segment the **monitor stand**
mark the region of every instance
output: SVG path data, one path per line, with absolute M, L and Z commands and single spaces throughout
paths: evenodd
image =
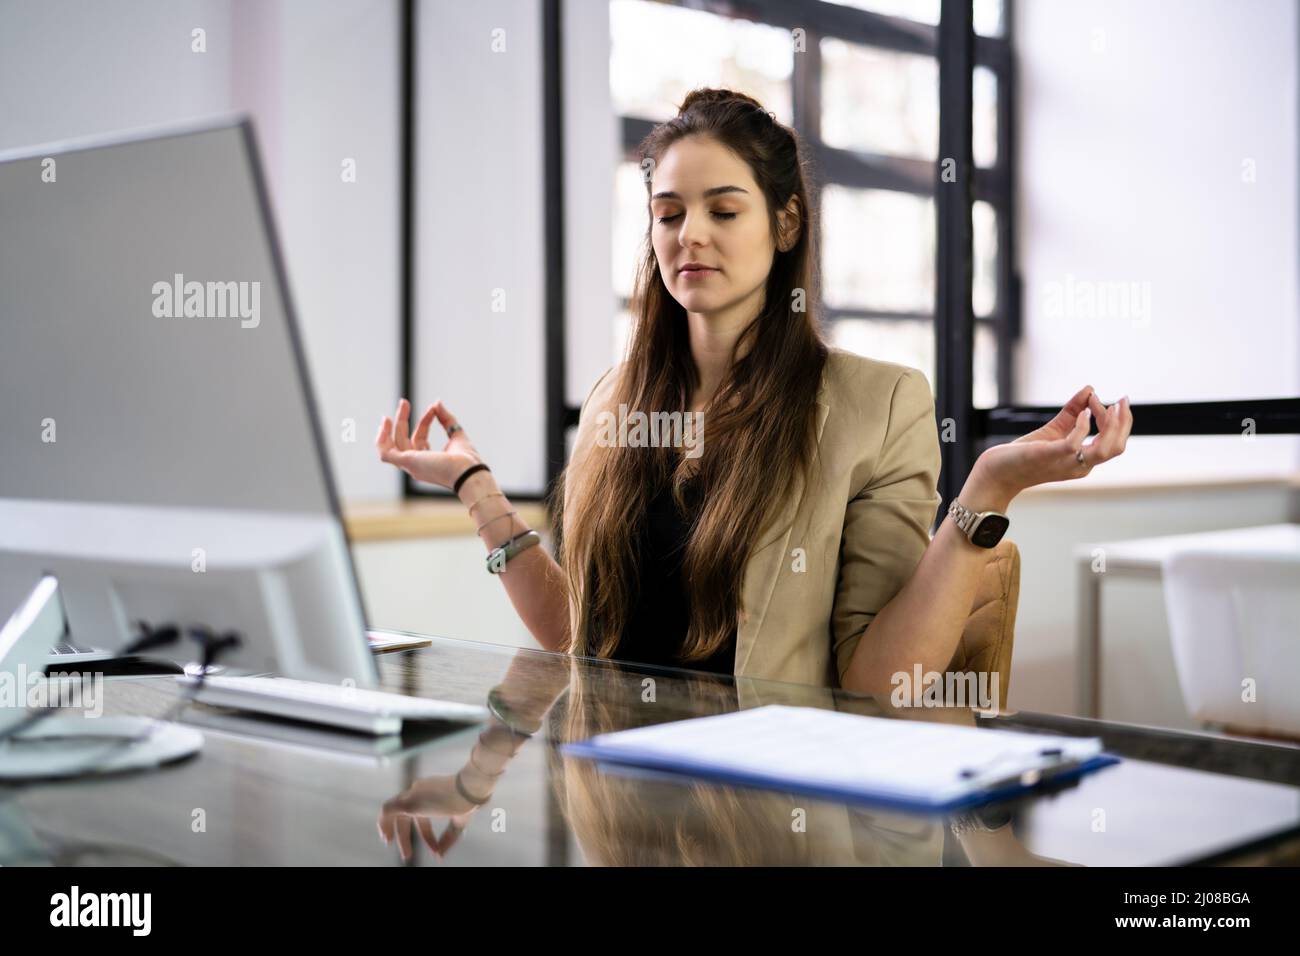
M 27 705 L 31 675 L 43 672 L 50 649 L 63 639 L 66 624 L 55 577 L 47 575 L 37 584 L 0 630 L 0 781 L 71 777 L 147 768 L 180 759 L 201 749 L 203 735 L 193 728 L 145 717 L 98 717 L 51 715 L 34 721 Z
M 179 675 L 187 673 L 185 667 L 173 661 L 132 655 L 117 655 L 99 652 L 86 653 L 56 653 L 47 655 L 44 670 L 47 676 L 59 674 L 93 674 L 104 678 Z

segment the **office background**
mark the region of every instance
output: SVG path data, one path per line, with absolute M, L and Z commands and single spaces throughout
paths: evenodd
M 417 407 L 441 397 L 462 419 L 507 491 L 539 497 L 553 468 L 554 436 L 621 348 L 643 197 L 626 153 L 629 136 L 672 109 L 692 85 L 728 84 L 755 94 L 784 122 L 806 123 L 814 90 L 822 171 L 824 307 L 835 344 L 920 368 L 936 383 L 934 206 L 916 176 L 939 156 L 938 64 L 931 53 L 938 0 L 884 0 L 673 4 L 638 0 L 501 0 L 470 4 L 424 0 L 137 0 L 0 1 L 0 149 L 241 110 L 256 119 L 332 463 L 348 506 L 394 520 L 360 524 L 355 549 L 373 624 L 510 644 L 532 644 L 497 583 L 481 572 L 481 549 L 467 520 L 441 514 L 374 457 L 373 430 L 406 388 Z M 1144 404 L 1293 398 L 1300 394 L 1300 325 L 1297 321 L 1298 7 L 1288 0 L 1012 1 L 974 3 L 973 156 L 990 191 L 975 204 L 973 407 L 1058 406 L 1084 383 L 1108 402 L 1128 393 L 1140 420 Z M 1081 482 L 1030 490 L 1012 505 L 1012 535 L 1024 555 L 1011 706 L 1046 711 L 1078 710 L 1075 547 L 1082 542 L 1300 520 L 1300 440 L 1294 435 L 1142 435 L 1139 428 L 1123 457 Z M 1107 586 L 1102 712 L 1109 718 L 1191 727 L 1178 693 L 1158 582 L 1118 581 Z M 815 55 L 792 52 L 789 23 L 807 18 Z

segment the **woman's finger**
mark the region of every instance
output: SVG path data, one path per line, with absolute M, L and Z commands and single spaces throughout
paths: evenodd
M 1099 435 L 1103 433 L 1108 422 L 1106 417 L 1107 407 L 1094 392 L 1089 398 L 1088 405 L 1094 419 L 1098 424 Z
M 1128 404 L 1127 395 L 1111 406 L 1108 410 L 1110 421 L 1105 449 L 1106 460 L 1116 457 L 1125 451 L 1127 438 L 1131 429 L 1132 419 Z
M 1078 459 L 1081 451 L 1085 457 L 1084 463 L 1088 464 L 1084 442 L 1089 433 L 1091 424 L 1091 412 L 1090 408 L 1084 408 L 1076 417 L 1074 426 L 1070 433 L 1060 443 L 1060 450 L 1076 460 L 1069 465 L 1072 471 L 1077 471 L 1079 463 Z
M 1101 428 L 1101 435 L 1097 442 L 1097 461 L 1107 461 L 1115 457 L 1122 452 L 1124 441 L 1126 437 L 1125 424 L 1125 411 L 1121 402 L 1116 402 L 1105 409 L 1105 423 Z
M 1113 437 L 1115 429 L 1115 419 L 1110 407 L 1106 406 L 1095 394 L 1089 399 L 1089 408 L 1097 424 L 1098 432 L 1097 436 L 1091 443 L 1085 454 L 1091 464 L 1095 464 L 1109 457 L 1109 450 L 1113 442 Z
M 399 402 L 393 432 L 393 441 L 397 448 L 404 451 L 410 448 L 409 433 L 409 420 L 410 406 L 408 400 L 404 398 Z
M 1077 392 L 1066 404 L 1062 411 L 1073 419 L 1086 407 L 1089 407 L 1091 397 L 1096 394 L 1091 385 L 1086 385 Z
M 392 421 L 388 416 L 384 416 L 381 421 L 378 434 L 375 443 L 377 448 L 380 452 L 382 458 L 384 454 L 392 445 L 391 435 L 392 431 Z
M 438 840 L 433 831 L 432 821 L 427 817 L 416 817 L 416 825 L 422 840 L 435 857 L 441 856 L 438 844 Z
M 1122 453 L 1127 435 L 1126 412 L 1122 400 L 1114 402 L 1111 408 L 1112 422 L 1110 430 L 1110 440 L 1108 448 L 1108 457 L 1113 458 Z
M 450 429 L 453 426 L 459 424 L 457 419 L 445 406 L 441 401 L 435 402 L 435 413 L 441 426 L 446 430 Z M 464 437 L 464 431 L 457 432 Z
M 1107 408 L 1107 418 L 1105 452 L 1107 460 L 1117 456 L 1124 451 L 1126 441 L 1131 424 L 1131 418 L 1126 395 Z
M 429 450 L 428 434 L 435 414 L 435 405 L 430 405 L 423 414 L 412 437 L 412 446 L 418 450 Z
M 410 832 L 411 817 L 403 816 L 396 820 L 395 829 L 400 853 L 403 860 L 409 860 L 412 855 L 412 844 Z
M 437 848 L 436 852 L 441 856 L 446 856 L 447 852 L 457 843 L 464 830 L 463 826 L 452 820 L 437 841 Z

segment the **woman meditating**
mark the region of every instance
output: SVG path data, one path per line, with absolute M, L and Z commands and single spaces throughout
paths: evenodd
M 469 510 L 487 549 L 488 570 L 498 573 L 518 614 L 541 647 L 575 654 L 888 694 L 894 674 L 945 670 L 954 654 L 992 547 L 1007 529 L 1006 507 L 1025 487 L 1081 477 L 1122 452 L 1133 421 L 1126 397 L 1106 407 L 1088 386 L 1078 390 L 1051 422 L 1028 435 L 983 451 L 933 538 L 940 456 L 933 396 L 921 371 L 827 347 L 816 320 L 816 224 L 810 220 L 803 150 L 796 135 L 743 93 L 708 89 L 690 92 L 675 118 L 656 127 L 641 146 L 647 190 L 647 238 L 632 301 L 633 322 L 626 359 L 599 378 L 582 407 L 576 443 L 555 498 L 562 507 L 556 559 L 514 511 L 465 429 L 441 401 L 429 407 L 410 432 L 407 400 L 382 421 L 377 441 L 380 457 L 419 480 L 452 489 Z M 448 435 L 440 451 L 429 443 L 434 420 Z M 650 428 L 625 428 L 629 411 L 641 412 Z M 1086 443 L 1095 416 L 1099 435 Z

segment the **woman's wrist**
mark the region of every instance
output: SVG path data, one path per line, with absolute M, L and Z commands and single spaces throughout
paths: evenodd
M 514 509 L 507 497 L 501 493 L 491 472 L 481 471 L 470 476 L 461 487 L 458 496 L 470 511 L 477 533 L 489 552 L 528 530 L 526 523 L 516 514 L 510 514 Z
M 493 792 L 497 781 L 497 777 L 485 773 L 475 767 L 471 761 L 461 768 L 459 775 L 463 785 L 469 794 L 482 800 L 487 800 Z
M 495 479 L 490 471 L 478 471 L 468 477 L 464 482 L 457 493 L 458 497 L 467 508 L 481 500 L 487 495 L 500 492 Z M 490 499 L 496 502 L 503 501 L 503 498 Z M 482 512 L 482 506 L 477 511 Z M 483 502 L 485 507 L 487 502 Z
M 484 543 L 486 550 L 490 554 L 531 530 L 526 521 L 518 515 L 508 499 L 500 490 L 490 471 L 480 470 L 470 475 L 463 481 L 457 495 L 468 510 L 475 527 L 475 533 Z
M 514 736 L 530 737 L 541 730 L 546 712 L 553 701 L 542 699 L 535 695 L 524 695 L 521 701 L 506 697 L 503 684 L 498 684 L 489 691 L 488 705 L 493 717 L 493 721 L 489 728 L 502 727 Z
M 477 533 L 489 552 L 504 545 L 514 538 L 529 530 L 526 524 L 513 508 L 507 505 L 504 510 L 500 510 L 496 513 L 481 514 L 483 509 L 478 509 L 476 516 Z
M 989 474 L 987 467 L 981 460 L 977 460 L 957 498 L 965 508 L 975 512 L 994 511 L 1004 513 L 1018 492 Z
M 491 752 L 504 757 L 508 760 L 513 758 L 523 746 L 529 738 L 521 735 L 494 717 L 487 727 L 480 733 L 479 740 L 483 747 Z
M 482 775 L 494 779 L 500 775 L 513 758 L 513 754 L 499 752 L 485 745 L 481 740 L 477 740 L 471 750 L 468 763 Z

